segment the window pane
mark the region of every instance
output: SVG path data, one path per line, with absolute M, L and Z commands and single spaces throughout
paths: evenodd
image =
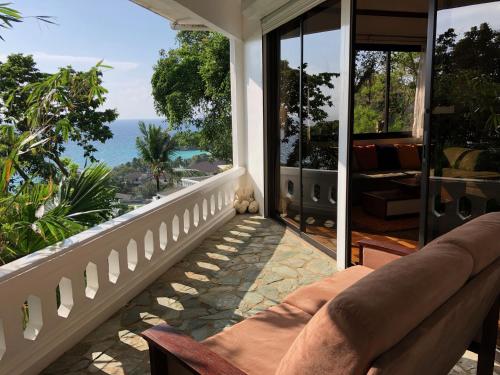
M 354 104 L 354 134 L 367 133 L 379 133 L 384 131 L 385 105 L 386 69 L 386 52 L 382 51 L 367 51 L 361 50 L 356 53 L 355 81 L 354 86 L 355 93 Z
M 389 112 L 389 123 L 388 132 L 408 132 L 412 131 L 415 99 L 419 69 L 420 54 L 416 52 L 391 52 L 390 65 L 390 89 Z
M 433 70 L 433 99 L 430 129 L 431 135 L 431 148 L 428 211 L 428 241 L 471 219 L 491 210 L 499 210 L 500 206 L 500 41 L 500 1 L 489 2 L 448 0 L 440 3 L 437 14 L 436 33 Z
M 301 51 L 299 22 L 295 22 L 284 26 L 280 34 L 279 88 L 279 131 L 280 185 L 280 194 L 277 208 L 281 217 L 298 227 L 299 223 L 300 196 L 299 167 L 299 133 L 300 129 L 299 114 L 299 84 Z
M 330 249 L 336 250 L 336 232 L 337 210 L 336 204 L 338 153 L 339 105 L 341 96 L 340 63 L 340 1 L 331 0 L 323 3 L 304 17 L 303 26 L 304 33 L 303 42 L 303 118 L 302 141 L 302 159 L 303 219 L 305 232 Z

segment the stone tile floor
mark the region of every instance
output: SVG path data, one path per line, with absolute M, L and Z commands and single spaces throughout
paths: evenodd
M 148 346 L 138 334 L 150 326 L 166 322 L 188 333 L 198 340 L 208 337 L 256 313 L 280 302 L 288 294 L 299 287 L 323 278 L 335 272 L 335 261 L 274 221 L 247 215 L 236 217 L 205 240 L 198 248 L 169 270 L 117 313 L 46 369 L 42 374 L 123 374 L 130 375 L 149 374 Z M 477 358 L 465 355 L 450 374 L 454 375 L 473 374 Z

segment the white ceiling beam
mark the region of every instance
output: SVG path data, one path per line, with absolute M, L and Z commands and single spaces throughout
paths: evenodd
M 212 30 L 220 32 L 230 37 L 241 40 L 242 36 L 242 23 L 241 0 L 212 0 L 208 1 L 192 0 L 131 0 L 134 2 L 178 24 L 186 25 L 190 24 L 201 25 L 205 25 Z

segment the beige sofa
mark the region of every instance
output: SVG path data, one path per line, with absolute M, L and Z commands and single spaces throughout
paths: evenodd
M 500 213 L 491 213 L 476 219 L 435 240 L 416 253 L 406 256 L 395 249 L 387 253 L 380 247 L 367 245 L 363 247 L 364 265 L 353 267 L 318 282 L 295 291 L 280 304 L 256 315 L 200 343 L 166 325 L 154 327 L 142 333 L 150 345 L 152 374 L 219 374 L 277 375 L 368 374 L 372 375 L 393 374 L 447 374 L 474 340 L 481 342 L 480 349 L 479 373 L 491 373 L 496 341 L 500 279 Z

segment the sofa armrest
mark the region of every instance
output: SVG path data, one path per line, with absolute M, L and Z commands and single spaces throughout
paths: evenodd
M 357 242 L 360 251 L 359 258 L 360 264 L 373 269 L 377 269 L 386 264 L 401 257 L 413 253 L 415 250 L 390 242 L 365 239 Z
M 187 335 L 172 327 L 166 324 L 162 324 L 151 328 L 141 333 L 141 336 L 148 342 L 150 354 L 151 370 L 151 375 L 180 374 L 219 375 L 247 375 L 244 372 L 237 368 L 204 345 L 196 341 Z

